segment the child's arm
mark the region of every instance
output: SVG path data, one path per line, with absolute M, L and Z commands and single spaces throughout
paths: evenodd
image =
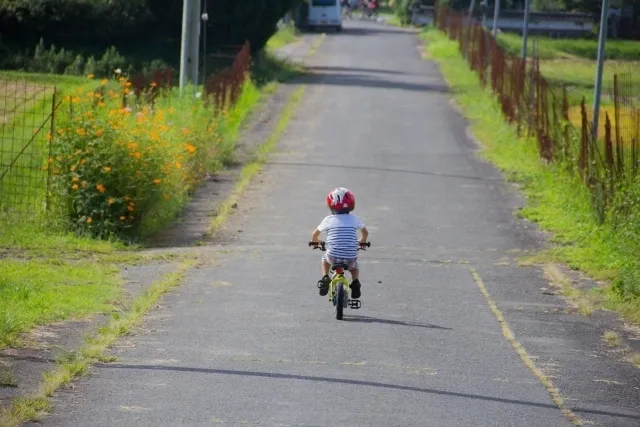
M 315 243 L 317 243 L 319 240 L 320 234 L 321 236 L 321 232 L 317 227 L 312 233 L 311 241 Z
M 366 227 L 363 226 L 360 231 L 361 231 L 361 238 L 359 243 L 361 243 L 362 244 L 367 242 L 367 240 L 369 233 Z

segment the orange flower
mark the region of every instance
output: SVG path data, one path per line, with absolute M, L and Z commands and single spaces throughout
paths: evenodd
M 185 146 L 186 151 L 187 151 L 191 154 L 195 153 L 196 149 L 196 147 L 191 144 L 187 143 Z
M 188 135 L 190 133 L 189 129 L 185 128 L 184 127 L 181 131 L 182 135 Z
M 85 163 L 86 165 L 86 159 L 83 158 L 80 163 L 84 165 Z
M 74 183 L 79 181 L 79 178 L 77 177 L 73 177 L 72 179 L 72 183 L 73 181 Z
M 89 217 L 86 219 L 86 223 L 90 224 L 91 222 L 92 224 L 92 219 L 93 218 Z
M 103 86 L 107 86 L 106 85 L 108 82 L 108 80 L 106 79 L 102 79 L 101 81 L 101 85 Z
M 88 74 L 87 77 L 89 79 L 93 79 L 95 77 L 94 74 Z
M 177 169 L 181 169 L 182 167 L 182 163 L 180 162 L 175 162 L 175 165 Z
M 86 133 L 86 131 L 82 128 L 78 128 L 76 131 L 77 134 L 81 136 L 85 135 Z
M 97 129 L 95 132 L 95 136 L 97 137 L 101 137 L 103 134 L 103 130 L 101 129 Z
M 111 205 L 115 203 L 117 201 L 113 198 L 109 198 L 108 201 L 108 205 Z
M 97 186 L 96 184 L 96 188 L 100 193 L 104 193 L 106 189 L 103 184 L 98 184 Z
M 109 167 L 105 166 L 104 168 L 103 166 L 103 170 L 108 173 L 112 170 L 111 167 Z
M 129 142 L 128 147 L 130 150 L 134 150 L 137 146 L 137 144 L 135 143 L 130 143 Z
M 155 88 L 156 87 L 159 85 L 155 82 L 151 82 L 150 86 Z
M 129 212 L 133 212 L 135 209 L 135 207 L 133 206 L 128 206 L 128 208 L 127 208 Z
M 87 182 L 86 181 L 82 181 L 81 184 L 84 189 L 87 185 Z
M 161 180 L 159 179 L 155 179 L 154 178 L 153 183 L 157 185 L 161 183 Z
M 73 184 L 71 188 L 74 190 L 77 190 L 78 189 L 78 185 L 77 184 Z
M 76 170 L 77 169 L 77 165 L 73 165 L 70 169 L 72 172 Z
M 125 221 L 126 217 L 124 216 L 120 216 L 120 220 L 123 221 Z
M 141 157 L 141 153 L 140 152 L 137 152 L 133 153 L 133 156 L 138 159 L 142 158 Z

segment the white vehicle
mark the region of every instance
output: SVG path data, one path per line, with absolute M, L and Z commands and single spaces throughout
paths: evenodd
M 324 27 L 332 28 L 338 31 L 342 31 L 342 19 L 341 0 L 310 0 L 310 3 L 308 17 L 308 25 L 311 29 Z

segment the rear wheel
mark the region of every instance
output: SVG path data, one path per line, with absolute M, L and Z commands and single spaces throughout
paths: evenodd
M 342 320 L 343 318 L 344 302 L 345 304 L 346 292 L 343 283 L 338 283 L 336 291 L 336 320 Z

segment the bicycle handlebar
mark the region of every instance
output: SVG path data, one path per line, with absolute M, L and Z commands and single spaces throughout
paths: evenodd
M 313 247 L 313 249 L 320 249 L 323 251 L 327 250 L 326 249 L 326 244 L 323 240 L 319 242 L 310 242 L 309 241 L 308 246 Z M 365 247 L 371 247 L 371 243 L 369 242 L 365 242 L 367 243 L 358 243 L 359 247 L 358 250 L 362 250 L 366 251 Z

